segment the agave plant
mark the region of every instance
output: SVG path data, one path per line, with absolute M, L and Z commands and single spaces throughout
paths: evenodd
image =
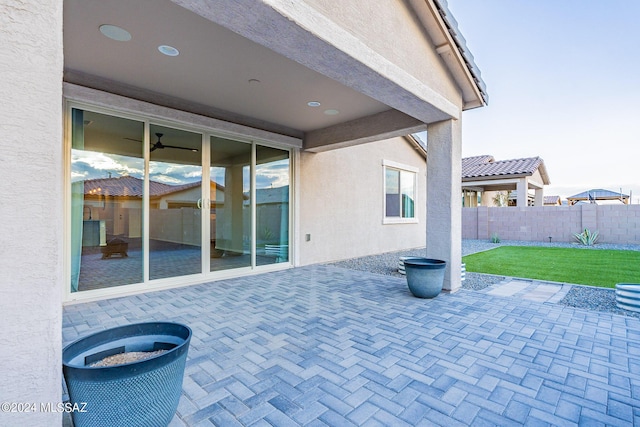
M 598 231 L 592 232 L 589 229 L 585 228 L 583 232 L 574 234 L 574 236 L 577 240 L 577 241 L 583 245 L 587 246 L 591 246 L 595 244 L 598 239 Z

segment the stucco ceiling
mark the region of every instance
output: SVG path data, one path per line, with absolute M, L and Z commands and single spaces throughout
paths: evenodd
M 219 112 L 218 117 L 298 136 L 303 132 L 319 129 L 389 110 L 388 106 L 353 90 L 201 17 L 167 0 L 64 0 L 64 34 L 65 80 L 90 85 L 102 89 L 114 88 L 116 92 L 134 91 L 137 97 L 152 100 L 157 95 L 210 107 Z M 131 41 L 114 41 L 104 36 L 98 29 L 103 24 L 115 25 L 127 30 L 132 36 Z M 158 45 L 171 45 L 181 53 L 175 57 L 165 56 L 158 51 Z M 306 104 L 311 101 L 321 102 L 321 106 L 313 108 Z M 338 110 L 338 115 L 326 115 L 325 110 Z

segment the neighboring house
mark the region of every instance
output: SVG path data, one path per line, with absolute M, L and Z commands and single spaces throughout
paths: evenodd
M 561 206 L 562 204 L 561 197 L 556 195 L 552 195 L 554 196 L 544 196 L 544 206 Z
M 566 198 L 570 206 L 581 203 L 591 203 L 598 204 L 598 202 L 619 202 L 625 204 L 629 204 L 630 200 L 630 195 L 624 194 L 620 191 L 618 192 L 602 189 L 591 189 Z
M 0 71 L 3 77 L 3 151 L 1 159 L 3 256 L 0 265 L 5 280 L 1 355 L 5 374 L 0 393 L 3 402 L 60 402 L 62 304 L 200 283 L 427 244 L 426 256 L 447 260 L 444 289 L 455 292 L 460 286 L 461 238 L 461 112 L 487 104 L 484 82 L 444 0 L 389 2 L 327 1 L 143 0 L 128 2 L 105 0 L 65 0 L 61 2 L 21 1 L 18 7 L 0 5 L 3 18 Z M 82 245 L 87 207 L 100 206 L 99 194 L 86 194 L 84 183 L 107 175 L 139 178 L 125 194 L 110 197 L 112 216 L 97 221 L 123 221 L 112 232 L 141 242 L 129 257 L 99 259 L 100 238 L 88 249 Z M 11 414 L 11 425 L 60 425 L 59 413 Z M 421 146 L 405 136 L 427 130 L 428 157 Z M 156 193 L 157 183 L 181 186 L 179 191 Z
M 496 161 L 492 155 L 481 155 L 462 159 L 462 179 L 463 207 L 490 206 L 543 206 L 544 186 L 551 183 L 543 159 L 536 157 Z

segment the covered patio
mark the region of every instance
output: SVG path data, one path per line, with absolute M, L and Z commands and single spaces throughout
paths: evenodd
M 640 424 L 640 319 L 464 290 L 427 300 L 411 297 L 404 279 L 325 265 L 312 266 L 64 307 L 63 322 L 63 345 L 96 330 L 136 322 L 168 319 L 189 325 L 193 330 L 180 404 L 171 426 L 222 426 L 421 425 L 622 425 Z

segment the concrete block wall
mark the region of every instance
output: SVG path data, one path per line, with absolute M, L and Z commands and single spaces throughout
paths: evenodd
M 606 241 L 611 243 L 630 244 L 640 243 L 640 205 L 629 205 L 625 206 L 607 205 L 599 207 L 596 222 L 596 228 L 599 232 L 601 241 L 606 238 Z
M 462 239 L 478 239 L 479 230 L 478 229 L 478 219 L 479 213 L 478 208 L 462 208 Z
M 494 233 L 504 240 L 542 241 L 548 242 L 550 237 L 552 242 L 575 242 L 573 235 L 587 229 L 599 232 L 599 242 L 618 244 L 640 244 L 640 205 L 579 205 L 575 206 L 515 207 L 504 208 L 490 207 L 463 208 L 462 219 L 462 237 L 466 239 L 490 239 Z

